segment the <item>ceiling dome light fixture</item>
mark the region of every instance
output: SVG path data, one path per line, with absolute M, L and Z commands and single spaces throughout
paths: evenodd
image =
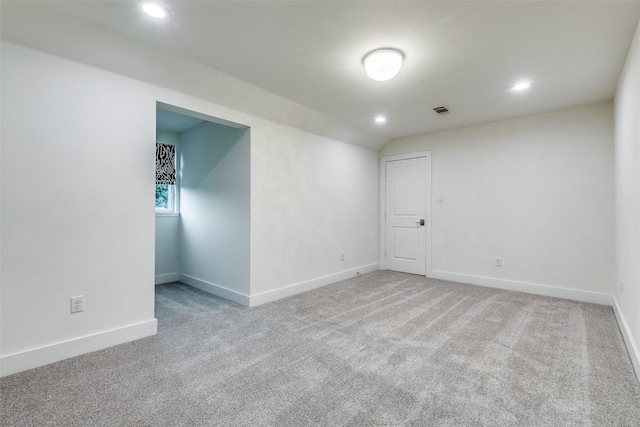
M 147 2 L 142 3 L 142 8 L 144 12 L 153 17 L 160 19 L 165 18 L 169 14 L 167 9 L 155 3 Z
M 375 122 L 381 124 L 381 123 L 385 123 L 386 122 L 386 118 L 383 116 L 378 116 L 375 118 Z
M 512 87 L 512 90 L 518 91 L 526 89 L 530 87 L 531 86 L 531 82 L 527 82 L 529 81 L 525 82 L 521 82 L 517 84 Z
M 386 81 L 396 76 L 400 69 L 405 56 L 403 52 L 394 48 L 381 48 L 370 52 L 365 55 L 362 61 L 367 75 L 374 80 L 379 81 Z

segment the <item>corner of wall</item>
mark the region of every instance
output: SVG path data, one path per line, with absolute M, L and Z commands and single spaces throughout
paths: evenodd
M 639 381 L 640 381 L 640 352 L 631 332 L 629 328 L 629 325 L 625 318 L 623 312 L 621 311 L 616 297 L 614 295 L 613 300 L 613 308 L 619 327 L 627 348 L 634 369 Z
M 637 179 L 640 169 L 640 161 L 637 156 L 640 151 L 640 124 L 638 120 L 640 113 L 640 21 L 618 82 L 615 100 L 615 280 L 614 310 L 637 375 L 640 381 L 640 354 L 637 344 L 640 340 L 640 270 L 637 263 L 640 258 L 640 220 L 637 215 L 640 205 L 640 183 Z

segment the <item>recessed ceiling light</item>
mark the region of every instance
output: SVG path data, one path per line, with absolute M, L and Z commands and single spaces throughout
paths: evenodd
M 520 82 L 512 87 L 512 90 L 520 91 L 528 88 L 531 86 L 531 82 Z
M 368 53 L 363 57 L 363 64 L 366 72 L 371 79 L 378 81 L 385 81 L 394 77 L 399 71 L 404 59 L 404 54 L 400 50 L 392 48 L 381 48 Z
M 143 11 L 152 17 L 160 19 L 165 18 L 168 14 L 168 10 L 165 8 L 155 3 L 146 2 L 142 4 Z
M 382 123 L 386 122 L 386 118 L 383 116 L 378 116 L 375 118 L 375 122 L 378 123 Z

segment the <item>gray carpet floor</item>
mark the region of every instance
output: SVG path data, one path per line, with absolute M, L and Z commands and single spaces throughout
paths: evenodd
M 159 321 L 159 335 L 0 379 L 1 425 L 6 426 L 201 426 L 210 425 L 235 426 L 398 426 L 640 426 L 640 388 L 611 308 L 602 306 L 441 281 L 400 273 L 378 271 L 250 310 L 179 283 L 156 287 L 156 316 Z

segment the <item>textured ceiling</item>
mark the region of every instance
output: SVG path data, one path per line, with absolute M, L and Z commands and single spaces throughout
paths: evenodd
M 162 2 L 170 11 L 170 19 L 159 22 L 141 14 L 138 2 L 116 1 L 57 1 L 41 3 L 41 10 L 51 9 L 79 20 L 98 31 L 107 31 L 127 40 L 189 59 L 331 117 L 365 134 L 374 135 L 369 144 L 361 138 L 356 143 L 377 149 L 393 138 L 454 128 L 613 99 L 617 81 L 640 16 L 640 2 L 544 2 L 407 2 L 397 1 L 379 2 L 357 1 L 243 2 L 168 1 Z M 406 55 L 405 64 L 397 77 L 387 82 L 376 82 L 366 77 L 361 62 L 362 56 L 370 50 L 387 46 L 402 49 Z M 523 78 L 534 82 L 528 91 L 518 94 L 510 90 L 511 85 Z M 452 114 L 438 116 L 431 109 L 440 105 L 448 106 Z M 377 114 L 387 115 L 388 120 L 383 126 L 373 122 Z M 5 10 L 3 1 L 3 26 L 16 8 Z M 311 130 L 329 136 L 333 135 L 328 124 L 325 131 Z M 20 38 L 16 29 L 10 38 Z

